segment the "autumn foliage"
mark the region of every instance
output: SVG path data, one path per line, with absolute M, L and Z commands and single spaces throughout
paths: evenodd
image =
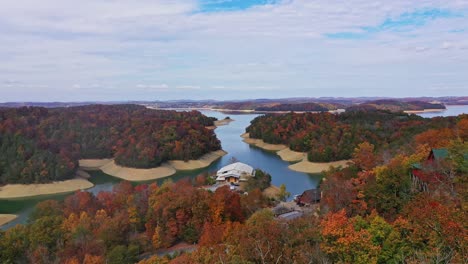
M 266 174 L 257 180 L 247 194 L 239 194 L 224 186 L 213 192 L 192 185 L 191 181 L 166 182 L 160 186 L 155 184 L 134 186 L 127 182 L 116 185 L 112 192 L 102 192 L 96 195 L 86 192 L 78 192 L 62 201 L 48 201 L 38 204 L 27 225 L 19 225 L 0 233 L 0 259 L 6 263 L 138 263 L 146 264 L 209 263 L 377 263 L 465 263 L 468 258 L 467 199 L 467 171 L 466 154 L 468 150 L 466 115 L 451 119 L 422 120 L 412 117 L 405 117 L 434 127 L 413 135 L 412 141 L 400 147 L 405 150 L 395 154 L 387 148 L 395 143 L 377 146 L 369 141 L 360 142 L 351 150 L 352 163 L 347 168 L 332 168 L 325 172 L 321 186 L 322 198 L 319 205 L 310 207 L 310 211 L 301 217 L 291 220 L 276 218 L 268 207 L 272 206 L 271 201 L 264 197 L 260 189 L 269 179 Z M 412 186 L 411 170 L 413 165 L 426 159 L 433 143 L 447 149 L 447 157 L 437 168 L 444 181 L 431 183 L 429 190 L 422 192 Z M 159 256 L 180 241 L 192 247 L 188 252 Z M 194 180 L 198 186 L 203 184 L 203 175 Z M 426 135 L 444 135 L 439 141 Z M 438 124 L 450 124 L 438 128 Z
M 414 115 L 377 110 L 371 111 L 363 111 L 357 110 L 343 113 L 338 115 L 327 113 L 307 113 L 271 114 L 261 116 L 254 119 L 246 130 L 250 133 L 250 137 L 261 139 L 268 143 L 288 145 L 293 150 L 308 153 L 309 161 L 324 162 L 350 159 L 355 149 L 360 144 L 367 142 L 374 146 L 374 151 L 390 151 L 394 154 L 400 151 L 402 147 L 412 142 L 414 136 L 430 129 L 438 129 L 445 128 L 452 131 L 456 124 L 456 119 L 452 117 L 427 119 Z M 420 135 L 422 142 L 430 135 Z M 440 134 L 445 132 L 436 132 Z
M 213 119 L 205 116 L 196 111 L 188 112 L 153 110 L 138 105 L 91 105 L 77 107 L 48 109 L 37 107 L 28 107 L 8 109 L 0 109 L 0 184 L 13 183 L 41 183 L 72 178 L 77 168 L 79 159 L 89 159 L 114 158 L 117 163 L 124 166 L 142 168 L 158 167 L 162 162 L 172 159 L 188 160 L 195 159 L 211 151 L 220 149 L 220 143 L 213 132 L 204 127 L 213 124 Z

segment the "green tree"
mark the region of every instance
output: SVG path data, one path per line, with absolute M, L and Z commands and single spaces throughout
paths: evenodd
M 117 245 L 108 252 L 107 257 L 107 263 L 112 264 L 131 264 L 136 263 L 138 259 L 137 258 L 139 251 L 138 247 L 134 245 L 131 245 L 127 247 L 123 245 Z
M 291 193 L 286 190 L 286 188 L 285 184 L 281 184 L 280 186 L 280 190 L 278 194 L 278 199 L 281 201 L 286 201 L 286 199 L 290 197 Z

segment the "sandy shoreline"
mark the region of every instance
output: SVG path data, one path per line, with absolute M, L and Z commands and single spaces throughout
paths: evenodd
M 161 108 L 150 106 L 145 106 L 150 109 L 161 110 L 175 110 L 190 111 L 194 110 L 201 111 L 208 111 L 227 112 L 257 114 L 266 114 L 270 113 L 275 114 L 283 114 L 292 112 L 299 113 L 319 113 L 323 112 L 336 113 L 340 113 L 346 111 L 343 109 L 339 109 L 324 111 L 258 111 L 251 109 L 231 109 L 215 108 L 205 107 L 183 108 Z
M 263 140 L 259 139 L 254 139 L 249 137 L 249 133 L 245 133 L 240 136 L 242 137 L 244 142 L 251 145 L 254 145 L 260 148 L 271 151 L 279 151 L 287 148 L 287 146 L 279 144 L 273 144 L 265 143 Z
M 73 179 L 45 184 L 10 184 L 0 187 L 0 199 L 6 199 L 23 198 L 36 196 L 66 193 L 70 193 L 75 191 L 89 189 L 95 185 L 87 180 L 89 174 L 81 170 L 101 170 L 105 173 L 115 177 L 130 181 L 147 181 L 167 177 L 173 175 L 179 170 L 193 170 L 206 167 L 216 160 L 227 154 L 223 149 L 206 154 L 197 160 L 184 161 L 178 160 L 170 161 L 165 163 L 160 167 L 148 169 L 140 169 L 123 167 L 118 165 L 111 159 L 92 159 L 79 161 L 80 168 L 77 172 L 77 177 Z
M 311 162 L 304 158 L 303 160 L 297 163 L 288 166 L 289 169 L 300 172 L 316 174 L 314 173 L 320 173 L 329 169 L 331 166 L 336 167 L 347 167 L 348 162 L 350 162 L 349 160 L 345 160 L 330 162 L 318 163 L 320 162 Z
M 291 112 L 298 113 L 320 113 L 324 112 L 333 113 L 341 113 L 345 111 L 344 109 L 339 109 L 324 111 L 258 111 L 250 109 L 248 110 L 241 110 L 227 109 L 207 108 L 200 108 L 200 110 L 205 110 L 223 112 L 239 112 L 243 113 L 260 114 L 286 114 Z
M 100 170 L 101 167 L 113 161 L 112 159 L 83 159 L 79 160 L 79 166 L 82 170 L 91 171 L 96 170 Z
M 167 163 L 177 170 L 193 170 L 207 167 L 212 163 L 223 156 L 227 154 L 228 153 L 222 150 L 218 150 L 206 154 L 201 157 L 200 159 L 196 160 L 190 160 L 186 162 L 181 160 L 176 160 L 170 161 Z
M 111 159 L 94 159 L 80 160 L 79 163 L 81 169 L 88 170 L 100 170 L 109 175 L 122 179 L 130 181 L 145 181 L 158 179 L 170 176 L 174 174 L 179 170 L 193 170 L 208 167 L 213 162 L 227 154 L 223 149 L 205 154 L 199 160 L 188 160 L 190 161 L 175 160 L 164 163 L 160 167 L 146 169 L 132 168 L 125 167 L 118 165 Z
M 176 170 L 168 164 L 164 163 L 160 166 L 156 168 L 144 169 L 130 168 L 121 166 L 116 164 L 114 160 L 113 160 L 99 168 L 103 172 L 109 175 L 122 179 L 130 181 L 143 181 L 156 179 L 165 177 L 170 176 L 176 173 Z
M 411 110 L 403 111 L 404 113 L 413 114 L 423 113 L 438 112 L 442 112 L 448 110 L 446 109 L 426 109 L 422 110 Z
M 224 119 L 220 120 L 214 121 L 214 125 L 212 126 L 208 126 L 205 128 L 212 130 L 213 130 L 220 126 L 224 126 L 229 124 L 231 122 L 236 121 L 232 119 Z
M 17 215 L 9 214 L 0 214 L 0 226 L 2 226 L 12 221 L 17 218 Z
M 221 120 L 214 121 L 214 124 L 216 127 L 221 126 L 227 125 L 231 122 L 236 121 L 232 119 L 223 119 Z
M 295 171 L 313 174 L 320 173 L 323 171 L 328 170 L 330 166 L 336 167 L 340 166 L 345 167 L 347 166 L 348 160 L 321 163 L 319 162 L 312 162 L 308 161 L 307 157 L 307 153 L 294 151 L 284 145 L 278 144 L 269 144 L 264 142 L 260 139 L 253 139 L 249 137 L 249 133 L 245 133 L 240 136 L 245 139 L 243 141 L 248 144 L 254 145 L 260 148 L 271 151 L 276 151 L 276 153 L 282 160 L 290 162 L 298 162 L 288 166 L 288 168 Z
M 278 151 L 277 154 L 278 155 L 280 156 L 282 160 L 290 162 L 294 162 L 301 161 L 307 158 L 307 153 L 294 151 L 289 148 L 285 148 L 285 149 Z
M 0 187 L 0 199 L 22 198 L 43 195 L 66 193 L 73 192 L 77 190 L 82 190 L 90 188 L 94 186 L 92 183 L 85 179 L 79 178 L 63 181 L 44 184 L 10 184 Z

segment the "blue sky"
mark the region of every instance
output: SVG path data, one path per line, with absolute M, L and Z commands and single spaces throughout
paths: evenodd
M 464 18 L 464 13 L 445 9 L 433 8 L 427 9 L 416 10 L 411 12 L 407 12 L 393 18 L 387 18 L 381 23 L 374 26 L 364 26 L 359 28 L 360 32 L 348 32 L 328 33 L 324 36 L 331 38 L 342 39 L 358 39 L 371 38 L 374 34 L 387 31 L 400 32 L 410 32 L 416 28 L 423 27 L 428 23 L 432 22 L 432 21 L 441 19 L 448 20 L 452 18 Z
M 236 11 L 240 11 L 248 9 L 256 6 L 267 5 L 271 5 L 275 4 L 280 3 L 280 1 L 270 0 L 201 0 L 199 4 L 201 12 L 221 12 Z
M 88 101 L 194 99 L 229 99 L 336 96 L 422 96 L 467 95 L 468 73 L 468 2 L 435 0 L 417 1 L 398 0 L 381 2 L 358 0 L 342 1 L 286 0 L 83 0 L 79 2 L 67 0 L 3 0 L 0 4 L 0 95 L 0 101 Z

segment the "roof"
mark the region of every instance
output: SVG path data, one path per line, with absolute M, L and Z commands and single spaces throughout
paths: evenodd
M 319 189 L 310 189 L 305 191 L 304 191 L 299 198 L 299 202 L 302 203 L 306 203 L 311 204 L 320 201 L 321 197 L 321 193 Z
M 254 176 L 254 168 L 246 164 L 240 162 L 236 162 L 236 163 L 231 164 L 224 167 L 217 171 L 217 180 L 224 180 L 225 177 L 234 177 L 239 178 L 244 175 Z
M 417 169 L 421 170 L 423 167 L 421 163 L 412 163 L 410 166 L 412 167 L 410 168 Z
M 240 162 L 236 162 L 236 163 L 231 164 L 224 167 L 219 170 L 218 169 L 217 175 L 222 175 L 231 172 L 242 174 L 243 173 L 250 174 L 252 175 L 254 171 L 253 167 L 250 166 L 246 164 Z
M 444 148 L 440 148 L 442 149 L 432 149 L 431 151 L 434 157 L 434 159 L 438 160 L 447 158 L 448 156 L 448 150 Z

